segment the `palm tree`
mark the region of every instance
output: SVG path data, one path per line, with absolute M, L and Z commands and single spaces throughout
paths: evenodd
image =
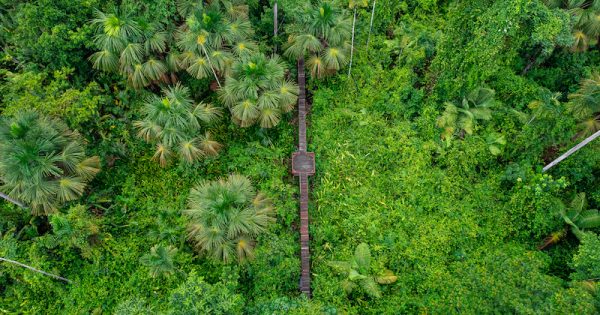
M 381 291 L 378 284 L 390 284 L 397 281 L 397 277 L 389 270 L 384 270 L 380 275 L 376 276 L 372 275 L 371 260 L 371 255 L 369 247 L 366 243 L 360 243 L 355 250 L 354 255 L 349 261 L 332 261 L 328 263 L 335 271 L 348 277 L 341 283 L 346 293 L 349 294 L 358 288 L 360 288 L 371 297 L 377 298 L 381 297 Z
M 167 32 L 162 25 L 155 23 L 139 23 L 127 15 L 122 15 L 117 12 L 109 14 L 97 12 L 97 17 L 91 22 L 96 28 L 97 34 L 95 38 L 95 43 L 99 51 L 90 56 L 94 69 L 110 72 L 117 72 L 125 76 L 129 84 L 135 88 L 141 88 L 158 81 L 170 82 L 171 76 L 167 76 L 168 72 L 174 73 L 180 70 L 171 63 L 168 67 L 164 56 L 171 57 L 173 52 L 169 51 L 173 41 L 172 32 Z
M 76 132 L 69 130 L 65 124 L 59 120 L 43 116 L 34 111 L 20 112 L 14 117 L 0 119 L 0 184 L 0 189 L 11 198 L 29 207 L 34 215 L 49 214 L 54 212 L 63 203 L 79 198 L 83 193 L 88 183 L 100 169 L 100 159 L 96 156 L 90 157 L 86 156 L 82 137 Z
M 310 71 L 312 77 L 319 78 L 329 74 L 333 74 L 345 66 L 349 60 L 348 55 L 351 54 L 351 45 L 349 40 L 351 35 L 351 22 L 347 19 L 341 16 L 340 11 L 327 2 L 321 2 L 315 7 L 308 7 L 306 14 L 298 14 L 298 19 L 294 24 L 289 27 L 289 36 L 288 41 L 285 47 L 284 55 L 289 58 L 296 59 L 307 58 L 309 62 L 305 63 Z
M 183 212 L 189 220 L 188 227 L 188 237 L 198 251 L 208 255 L 219 261 L 230 262 L 236 257 L 239 262 L 253 257 L 253 252 L 256 236 L 265 231 L 270 223 L 274 222 L 273 211 L 270 200 L 260 193 L 256 193 L 250 182 L 246 177 L 238 175 L 230 175 L 229 177 L 215 181 L 202 183 L 192 189 L 188 198 L 188 209 Z
M 151 277 L 155 278 L 159 276 L 164 275 L 168 276 L 174 273 L 176 270 L 173 260 L 177 252 L 177 248 L 171 245 L 167 246 L 155 245 L 151 248 L 150 253 L 143 255 L 140 259 L 140 263 L 145 266 L 149 268 Z
M 442 134 L 442 138 L 449 141 L 457 132 L 463 138 L 465 133 L 471 136 L 478 120 L 487 120 L 491 119 L 491 111 L 490 107 L 494 105 L 494 90 L 483 88 L 478 88 L 473 91 L 463 98 L 462 102 L 457 105 L 450 102 L 445 102 L 445 110 L 441 117 L 437 119 L 437 126 L 444 129 Z
M 154 95 L 147 100 L 141 111 L 144 119 L 134 122 L 134 126 L 138 129 L 138 135 L 148 142 L 156 145 L 156 150 L 153 159 L 158 161 L 163 168 L 176 155 L 188 163 L 192 163 L 206 156 L 216 155 L 222 146 L 217 142 L 213 140 L 210 131 L 203 132 L 203 125 L 207 125 L 217 120 L 221 115 L 221 111 L 209 104 L 200 103 L 195 105 L 190 97 L 189 88 L 177 84 L 163 90 L 164 97 Z
M 568 109 L 579 122 L 579 126 L 582 131 L 577 136 L 583 137 L 588 136 L 600 130 L 600 73 L 595 73 L 590 78 L 583 80 L 578 90 L 568 96 L 570 101 L 567 105 Z
M 574 40 L 574 44 L 571 46 L 571 50 L 577 52 L 586 51 L 590 45 L 598 44 L 598 38 L 600 35 L 600 19 L 597 17 L 600 16 L 600 2 L 593 0 L 545 0 L 545 3 L 552 8 L 560 8 L 566 10 L 572 17 L 574 22 L 572 31 Z
M 248 127 L 257 123 L 264 128 L 271 128 L 278 124 L 282 114 L 291 111 L 296 103 L 299 91 L 298 86 L 294 83 L 284 79 L 284 66 L 278 58 L 267 58 L 263 53 L 256 53 L 248 56 L 243 56 L 233 65 L 231 75 L 226 78 L 226 84 L 219 92 L 220 99 L 231 111 L 234 121 L 243 127 Z
M 197 79 L 202 79 L 212 75 L 215 79 L 219 87 L 222 87 L 219 77 L 227 74 L 233 61 L 233 57 L 230 52 L 234 50 L 238 53 L 245 53 L 257 47 L 249 38 L 254 32 L 247 16 L 247 6 L 240 3 L 234 3 L 227 1 L 213 1 L 206 5 L 187 10 L 186 22 L 180 27 L 176 35 L 178 48 L 183 51 L 185 56 L 180 61 L 181 66 Z
M 352 66 L 353 57 L 354 45 L 355 31 L 356 19 L 357 9 L 359 6 L 362 7 L 367 7 L 368 5 L 368 0 L 350 0 L 349 3 L 349 8 L 354 10 L 353 16 L 352 31 L 352 36 L 350 54 L 350 60 L 348 72 L 348 77 L 350 77 Z
M 591 229 L 600 227 L 600 213 L 595 209 L 588 209 L 586 194 L 582 192 L 576 195 L 571 202 L 569 206 L 566 206 L 561 203 L 560 214 L 564 221 L 569 226 L 571 231 L 577 238 L 581 240 L 584 234 L 586 229 Z M 538 249 L 543 249 L 558 242 L 567 234 L 562 230 L 553 233 L 545 239 L 543 243 Z

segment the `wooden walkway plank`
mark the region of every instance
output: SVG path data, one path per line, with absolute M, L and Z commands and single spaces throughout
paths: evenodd
M 300 196 L 299 204 L 300 220 L 300 243 L 301 275 L 299 285 L 300 291 L 310 298 L 311 296 L 310 262 L 309 235 L 309 220 L 308 207 L 309 197 L 308 176 L 315 174 L 314 152 L 307 152 L 306 125 L 306 94 L 304 64 L 304 58 L 298 59 L 298 84 L 299 88 L 298 103 L 298 133 L 299 137 L 298 146 L 298 151 L 292 154 L 292 170 L 293 174 L 299 176 Z

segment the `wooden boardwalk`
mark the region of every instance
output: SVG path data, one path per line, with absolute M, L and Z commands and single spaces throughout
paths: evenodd
M 306 127 L 306 98 L 304 60 L 300 59 L 298 62 L 298 83 L 299 87 L 298 106 L 298 131 L 299 136 L 298 149 L 292 156 L 292 170 L 293 174 L 299 177 L 300 193 L 300 241 L 301 275 L 299 285 L 300 291 L 310 298 L 311 297 L 310 274 L 309 226 L 308 201 L 309 203 L 308 177 L 315 174 L 314 152 L 307 152 Z

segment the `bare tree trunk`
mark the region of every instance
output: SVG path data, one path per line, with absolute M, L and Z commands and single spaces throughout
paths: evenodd
M 32 267 L 16 261 L 1 257 L 0 256 L 0 261 L 4 261 L 10 263 L 23 267 L 32 271 L 37 272 L 50 277 L 67 282 L 68 283 L 72 283 L 72 281 L 68 279 L 52 274 L 46 272 Z
M 350 77 L 351 73 L 352 64 L 353 60 L 354 43 L 355 33 L 355 29 L 356 17 L 357 9 L 355 5 L 354 10 L 354 15 L 352 27 L 352 33 L 351 52 L 350 60 L 349 64 L 348 77 Z
M 374 19 L 375 10 L 376 6 L 376 0 L 374 0 L 372 10 L 371 18 L 370 22 L 370 26 L 368 36 L 366 47 L 367 53 L 368 51 L 370 40 L 370 36 L 371 36 Z
M 214 76 L 219 87 L 220 88 L 222 87 L 219 80 L 217 75 L 214 69 L 210 58 L 204 46 L 202 46 L 203 52 L 204 52 L 206 57 L 207 57 L 208 62 Z
M 275 0 L 273 9 L 274 19 L 274 37 L 277 37 L 278 33 L 278 2 L 279 1 Z
M 278 2 L 279 1 L 275 0 L 273 8 L 274 27 L 274 39 L 276 39 L 278 35 Z M 277 51 L 277 42 L 274 42 L 274 53 L 278 52 Z
M 559 163 L 567 158 L 571 155 L 597 138 L 600 137 L 600 131 L 598 131 L 592 135 L 581 142 L 559 157 L 543 168 L 543 172 L 545 172 Z
M 14 199 L 9 196 L 5 194 L 0 192 L 0 197 L 1 197 L 6 200 L 22 208 L 28 208 L 28 207 L 19 201 Z

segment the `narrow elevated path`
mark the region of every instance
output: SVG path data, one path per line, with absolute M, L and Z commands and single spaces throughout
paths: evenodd
M 300 232 L 301 264 L 300 291 L 310 298 L 311 297 L 310 274 L 309 226 L 308 203 L 309 199 L 308 182 L 308 177 L 315 174 L 315 166 L 314 153 L 307 151 L 306 128 L 306 92 L 305 83 L 304 60 L 300 59 L 298 62 L 298 83 L 299 87 L 298 108 L 298 131 L 299 136 L 298 151 L 294 152 L 292 156 L 292 171 L 294 175 L 299 177 L 300 193 Z

